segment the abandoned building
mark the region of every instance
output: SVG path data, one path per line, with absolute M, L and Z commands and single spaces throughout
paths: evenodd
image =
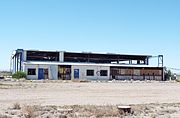
M 106 54 L 100 53 L 80 52 L 82 53 L 77 52 L 55 51 L 50 51 L 28 50 L 18 49 L 12 54 L 11 66 L 13 73 L 20 71 L 24 71 L 27 75 L 27 79 L 40 80 L 44 79 L 61 80 L 81 79 L 94 80 L 114 80 L 112 79 L 121 80 L 156 80 L 160 81 L 164 79 L 163 56 L 161 55 L 157 56 L 157 60 L 158 64 L 156 67 L 149 64 L 150 59 L 154 56 L 148 55 L 134 55 L 116 54 L 108 53 Z

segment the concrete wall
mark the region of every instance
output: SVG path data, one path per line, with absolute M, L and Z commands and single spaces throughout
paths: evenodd
M 54 65 L 49 65 L 49 79 L 56 80 L 58 79 L 58 66 Z
M 25 49 L 23 52 L 23 61 L 27 61 L 27 51 Z
M 138 75 L 130 76 L 126 75 L 119 75 L 114 77 L 116 78 L 112 78 L 112 76 L 110 76 L 110 67 L 106 66 L 84 65 L 72 65 L 71 68 L 71 79 L 76 79 L 78 78 L 74 78 L 74 71 L 75 69 L 79 69 L 79 78 L 77 79 L 94 80 L 107 80 L 111 79 L 124 80 L 132 80 L 130 79 L 139 80 L 162 80 L 162 76 L 141 76 L 138 74 L 137 73 L 139 73 L 139 71 L 136 72 L 136 74 Z M 38 79 L 38 69 L 41 68 L 48 69 L 48 79 L 55 80 L 59 79 L 58 78 L 58 65 L 24 65 L 23 68 L 26 73 L 28 70 L 28 68 L 36 69 L 36 75 L 27 75 L 27 79 Z M 94 76 L 87 76 L 87 70 L 94 70 Z M 107 70 L 107 76 L 100 76 L 100 71 L 103 70 Z
M 48 75 L 49 77 L 47 78 L 55 80 L 58 79 L 58 66 L 54 65 L 26 65 L 24 66 L 24 70 L 27 74 L 28 70 L 28 68 L 36 69 L 36 75 L 27 75 L 27 79 L 37 80 L 38 78 L 38 68 L 41 68 L 48 69 Z
M 110 76 L 110 69 L 109 67 L 99 66 L 71 66 L 71 76 L 73 80 L 74 78 L 74 69 L 79 69 L 79 79 L 95 80 L 109 80 Z M 49 80 L 50 79 L 54 80 L 58 79 L 58 66 L 56 65 L 24 65 L 24 71 L 27 72 L 28 70 L 28 68 L 36 69 L 36 75 L 27 75 L 28 80 L 29 79 L 36 80 L 38 79 L 38 68 L 41 68 L 48 69 Z M 100 70 L 107 70 L 108 72 L 107 74 L 109 75 L 105 76 L 100 76 Z M 87 75 L 86 71 L 87 73 L 87 70 L 94 70 L 94 76 L 85 76 Z
M 77 66 L 72 66 L 71 70 L 72 74 L 72 79 L 74 79 L 74 69 L 79 69 L 79 77 L 80 79 L 93 80 L 109 80 L 110 76 L 110 67 L 98 66 L 79 66 L 75 65 Z M 106 76 L 100 76 L 100 70 L 107 70 L 108 71 L 108 75 Z M 86 76 L 87 74 L 87 72 L 86 74 L 87 70 L 94 70 L 94 76 Z
M 64 52 L 62 51 L 60 52 L 59 53 L 59 60 L 60 62 L 64 62 Z

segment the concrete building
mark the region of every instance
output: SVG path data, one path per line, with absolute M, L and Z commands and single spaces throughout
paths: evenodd
M 27 79 L 32 79 L 39 80 L 43 79 L 62 80 L 81 79 L 94 80 L 110 80 L 114 79 L 119 80 L 160 80 L 158 81 L 164 80 L 163 55 L 157 56 L 158 60 L 158 66 L 154 67 L 149 65 L 149 60 L 154 56 L 148 55 L 134 55 L 116 54 L 106 53 L 108 54 L 84 52 L 80 53 L 76 52 L 54 51 L 49 51 L 29 50 L 17 49 L 12 56 L 12 69 L 13 73 L 19 71 L 23 71 L 27 73 Z

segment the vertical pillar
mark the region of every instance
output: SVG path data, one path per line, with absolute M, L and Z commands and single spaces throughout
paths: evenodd
M 159 66 L 163 67 L 163 55 L 158 55 L 158 67 L 161 67 Z
M 149 58 L 146 58 L 144 61 L 146 65 L 149 65 Z
M 15 55 L 17 56 L 16 65 L 17 63 L 17 71 L 19 71 L 18 68 L 19 63 L 18 65 L 19 61 L 19 54 Z
M 165 81 L 165 68 L 163 66 L 162 71 L 162 81 Z
M 13 65 L 15 65 L 14 68 L 14 72 L 16 72 L 16 56 L 15 54 L 14 59 L 15 64 Z
M 22 61 L 26 61 L 27 59 L 27 51 L 25 49 L 22 54 L 22 58 L 23 56 Z
M 62 51 L 60 52 L 59 53 L 59 60 L 60 62 L 64 62 L 64 52 Z
M 132 60 L 129 60 L 129 64 L 131 65 L 132 64 Z
M 20 71 L 22 71 L 22 51 L 20 54 Z

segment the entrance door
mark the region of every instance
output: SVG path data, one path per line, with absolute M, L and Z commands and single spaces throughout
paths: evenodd
M 48 72 L 48 69 L 44 69 L 44 79 L 48 79 L 48 74 L 49 76 Z
M 43 68 L 39 68 L 38 71 L 38 80 L 44 79 L 44 69 Z
M 61 65 L 59 66 L 58 67 L 58 78 L 61 80 L 71 80 L 71 66 L 67 65 Z
M 74 79 L 79 79 L 79 69 L 74 69 Z

